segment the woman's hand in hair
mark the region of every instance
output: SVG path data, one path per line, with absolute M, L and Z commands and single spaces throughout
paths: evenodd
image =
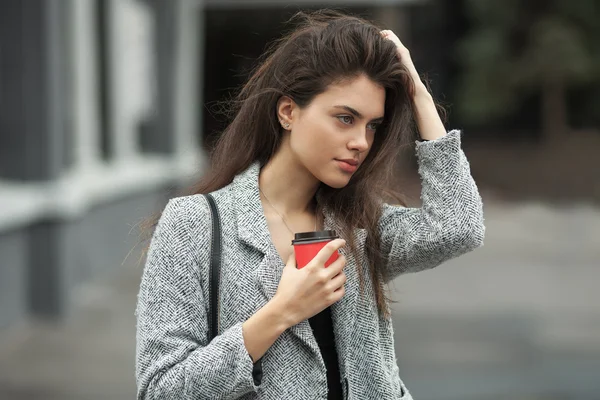
M 409 51 L 395 34 L 390 30 L 382 30 L 380 33 L 384 38 L 390 40 L 396 45 L 398 57 L 401 62 L 409 72 L 415 85 L 422 84 L 421 80 L 412 60 Z M 415 89 L 419 89 L 418 87 Z
M 391 30 L 384 30 L 380 32 L 384 38 L 392 41 L 396 46 L 399 59 L 404 66 L 409 72 L 414 83 L 413 101 L 415 118 L 421 139 L 427 140 L 431 141 L 445 136 L 446 132 L 443 122 L 440 117 L 438 111 L 431 95 L 421 80 L 411 59 L 409 50 L 405 47 L 396 35 Z

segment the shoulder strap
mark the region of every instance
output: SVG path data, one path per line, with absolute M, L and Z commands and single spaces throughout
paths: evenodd
M 218 209 L 215 200 L 211 194 L 205 194 L 205 195 L 210 207 L 212 218 L 211 252 L 210 263 L 210 283 L 209 287 L 210 293 L 210 298 L 209 335 L 208 342 L 218 335 L 219 322 L 218 317 L 219 304 L 218 303 L 221 260 L 221 222 Z
M 208 194 L 204 194 L 209 204 L 212 217 L 212 232 L 211 247 L 210 270 L 210 302 L 209 331 L 208 343 L 210 343 L 214 337 L 218 336 L 218 327 L 219 323 L 218 318 L 218 300 L 221 260 L 221 221 L 216 203 L 212 195 Z M 262 367 L 262 358 L 253 363 L 253 372 L 252 372 L 254 384 L 258 387 L 261 383 L 263 374 Z

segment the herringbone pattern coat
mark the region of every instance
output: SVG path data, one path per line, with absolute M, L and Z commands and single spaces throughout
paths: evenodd
M 223 253 L 220 298 L 220 332 L 212 342 L 207 343 L 208 283 L 211 225 L 210 211 L 204 196 L 197 195 L 174 198 L 166 206 L 152 239 L 139 292 L 137 310 L 137 358 L 136 367 L 138 399 L 225 399 L 302 400 L 327 399 L 326 369 L 317 344 L 307 320 L 284 331 L 255 367 L 246 351 L 242 335 L 242 323 L 268 302 L 276 292 L 284 264 L 271 241 L 258 190 L 259 163 L 255 163 L 229 185 L 213 193 L 221 213 L 223 234 Z M 385 205 L 379 224 L 386 263 L 380 267 L 388 269 L 391 279 L 405 273 L 425 270 L 482 245 L 484 233 L 482 202 L 461 146 L 460 131 L 452 131 L 444 137 L 430 142 L 418 142 L 416 149 L 422 181 L 422 208 L 413 208 Z M 413 399 L 399 376 L 394 347 L 392 320 L 379 317 L 370 279 L 366 281 L 366 296 L 360 297 L 356 261 L 347 253 L 345 296 L 331 306 L 344 398 L 358 400 Z M 331 216 L 325 212 L 325 228 L 335 227 Z M 357 230 L 358 243 L 364 243 L 365 231 Z

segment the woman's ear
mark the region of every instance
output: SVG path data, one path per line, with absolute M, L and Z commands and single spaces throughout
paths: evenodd
M 294 102 L 290 97 L 286 96 L 282 96 L 277 103 L 277 113 L 280 123 L 285 130 L 290 130 L 292 125 L 293 119 L 294 110 L 296 106 Z

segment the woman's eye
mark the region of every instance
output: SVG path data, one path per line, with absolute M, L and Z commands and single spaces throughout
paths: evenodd
M 368 129 L 370 129 L 374 131 L 376 131 L 378 128 L 380 124 L 378 123 L 370 123 L 372 124 L 368 124 Z
M 351 116 L 347 115 L 342 115 L 337 117 L 342 123 L 347 124 L 351 124 L 353 120 Z

